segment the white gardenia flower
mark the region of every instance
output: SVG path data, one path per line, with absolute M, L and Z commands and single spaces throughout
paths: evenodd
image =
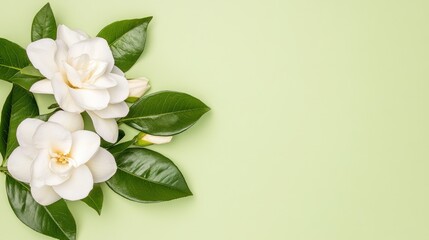
M 100 147 L 100 137 L 94 132 L 83 130 L 84 123 L 82 118 L 79 114 L 66 112 L 62 111 L 58 111 L 46 122 L 36 119 L 29 118 L 23 121 L 17 128 L 17 139 L 20 146 L 13 151 L 8 160 L 7 166 L 8 170 L 13 177 L 18 180 L 30 184 L 32 197 L 42 205 L 48 205 L 53 203 L 62 198 L 69 200 L 79 200 L 87 197 L 92 188 L 94 183 L 103 182 L 113 176 L 117 168 L 115 160 L 111 153 Z
M 82 32 L 72 30 L 63 25 L 59 25 L 56 40 L 45 38 L 34 42 L 28 45 L 27 50 L 27 54 L 34 67 L 37 68 L 46 79 L 36 82 L 30 89 L 33 93 L 54 94 L 56 100 L 61 108 L 68 112 L 80 113 L 86 111 L 92 119 L 96 132 L 104 139 L 109 142 L 116 142 L 118 135 L 118 126 L 115 119 L 126 116 L 129 110 L 128 105 L 123 101 L 129 96 L 129 89 L 128 82 L 123 73 L 120 69 L 114 66 L 114 58 L 106 40 L 102 38 L 91 38 L 86 34 Z
M 129 86 L 129 97 L 128 97 L 132 102 L 143 96 L 150 88 L 149 81 L 147 78 L 142 77 L 140 78 L 128 80 Z

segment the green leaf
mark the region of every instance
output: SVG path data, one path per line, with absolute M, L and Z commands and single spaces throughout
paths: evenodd
M 28 91 L 29 91 L 32 85 L 37 82 L 44 78 L 44 77 L 31 76 L 29 75 L 22 74 L 21 70 L 20 72 L 18 72 L 12 77 L 10 79 L 11 82 L 20 86 Z
M 115 22 L 107 26 L 100 31 L 97 36 L 106 39 L 109 44 L 113 54 L 115 61 L 115 65 L 125 72 L 129 70 L 136 62 L 142 53 L 144 49 L 147 36 L 147 29 L 148 25 L 152 18 L 153 17 L 145 17 L 147 18 L 126 20 Z
M 29 65 L 29 61 L 25 49 L 14 43 L 0 37 L 0 79 L 8 81 L 17 73 L 23 68 Z
M 86 198 L 82 199 L 82 201 L 86 203 L 89 207 L 93 208 L 100 216 L 101 214 L 101 213 L 103 202 L 103 193 L 101 188 L 97 183 L 92 190 Z
M 23 74 L 29 76 L 39 77 L 44 78 L 44 76 L 40 73 L 41 72 L 32 65 L 29 65 L 25 67 L 20 71 L 22 75 Z
M 37 104 L 33 95 L 29 92 L 17 85 L 13 85 L 12 90 L 7 98 L 2 110 L 1 123 L 0 121 L 1 143 L 1 150 L 4 160 L 7 159 L 12 152 L 18 145 L 16 137 L 16 130 L 19 124 L 26 118 L 38 116 L 39 112 Z
M 36 231 L 48 236 L 63 240 L 72 240 L 76 239 L 76 226 L 75 221 L 64 200 L 60 200 L 48 206 L 44 206 L 37 203 L 32 196 L 30 190 L 29 186 L 14 179 L 8 175 L 6 177 L 6 189 L 9 202 L 16 216 L 26 225 Z
M 48 106 L 48 109 L 54 109 L 59 108 L 59 105 L 57 103 L 53 103 L 55 104 L 50 104 L 52 105 Z
M 3 158 L 3 164 L 6 160 L 6 155 L 8 138 L 10 122 L 10 118 L 12 102 L 12 90 L 11 92 L 6 99 L 3 107 L 2 112 L 0 124 L 0 152 Z
M 139 99 L 135 104 L 130 107 L 130 110 L 127 116 L 118 121 L 124 123 L 138 130 L 152 135 L 165 136 L 171 136 L 182 132 L 189 128 L 204 114 L 210 110 L 210 108 L 196 98 L 184 93 L 165 91 L 145 96 Z
M 35 68 L 31 65 L 28 65 L 22 69 L 14 75 L 9 79 L 12 83 L 16 84 L 29 91 L 32 85 L 38 81 L 44 79 L 43 75 Z
M 51 116 L 56 112 L 60 110 L 58 107 L 57 109 L 56 109 L 53 111 L 49 113 L 41 115 L 34 117 L 35 118 L 39 119 L 46 122 L 47 121 L 48 121 Z
M 47 3 L 36 15 L 33 20 L 31 34 L 31 39 L 33 42 L 43 38 L 47 38 L 56 39 L 57 29 L 55 18 L 49 3 Z
M 130 148 L 117 155 L 116 159 L 118 167 L 116 174 L 112 178 L 107 181 L 108 186 L 114 191 L 120 195 L 130 200 L 140 202 L 150 202 L 165 201 L 175 199 L 192 195 L 183 176 L 179 170 L 173 163 L 173 162 L 164 156 L 154 151 L 142 148 Z
M 122 152 L 129 147 L 135 143 L 135 141 L 134 139 L 132 140 L 115 145 L 108 148 L 108 150 L 111 154 L 116 155 Z

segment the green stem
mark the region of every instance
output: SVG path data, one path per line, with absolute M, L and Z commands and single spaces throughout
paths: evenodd
M 7 167 L 3 166 L 0 167 L 0 172 L 4 173 L 4 174 L 8 175 L 9 173 L 7 169 Z

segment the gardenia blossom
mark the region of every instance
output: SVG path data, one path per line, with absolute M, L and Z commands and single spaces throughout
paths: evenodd
M 56 40 L 47 38 L 38 40 L 28 45 L 27 54 L 33 66 L 46 78 L 33 84 L 30 90 L 34 93 L 53 94 L 60 107 L 67 112 L 80 113 L 86 111 L 92 119 L 96 132 L 104 139 L 109 142 L 116 142 L 118 137 L 118 126 L 115 118 L 127 116 L 129 109 L 124 100 L 129 96 L 129 89 L 128 82 L 121 70 L 114 66 L 114 58 L 106 40 L 98 37 L 92 38 L 82 32 L 72 30 L 63 25 L 59 25 Z
M 92 188 L 94 183 L 103 182 L 113 176 L 117 168 L 115 160 L 111 153 L 100 147 L 100 137 L 94 132 L 83 130 L 84 123 L 82 118 L 79 114 L 66 112 L 62 111 L 58 111 L 46 122 L 36 119 L 29 118 L 23 121 L 17 128 L 17 138 L 19 145 L 12 153 L 8 160 L 7 166 L 8 170 L 13 177 L 18 180 L 30 184 L 32 197 L 39 203 L 43 205 L 48 205 L 53 203 L 62 198 L 69 200 L 79 200 L 87 197 Z

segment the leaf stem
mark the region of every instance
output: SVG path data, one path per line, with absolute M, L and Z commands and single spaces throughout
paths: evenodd
M 9 175 L 9 173 L 7 167 L 3 166 L 0 167 L 0 172 L 5 173 L 3 174 Z

